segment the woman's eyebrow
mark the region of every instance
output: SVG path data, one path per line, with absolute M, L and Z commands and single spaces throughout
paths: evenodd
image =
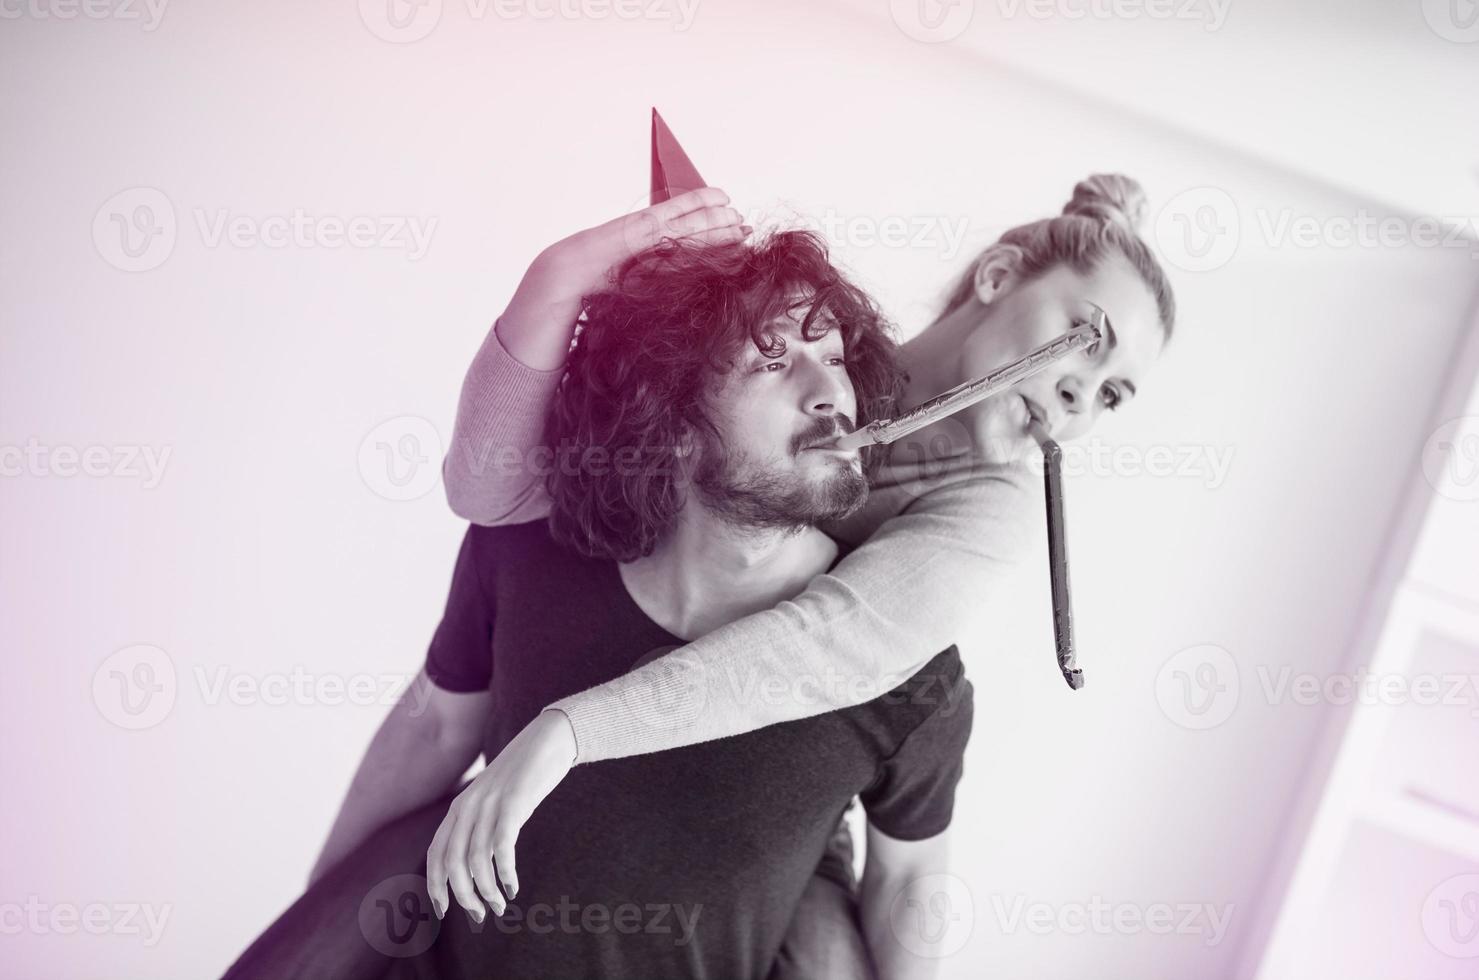
M 1113 327 L 1111 320 L 1105 312 L 1104 318 L 1104 322 L 1107 346 L 1105 350 L 1111 350 L 1118 346 L 1118 339 L 1117 334 Z M 1129 391 L 1132 397 L 1139 393 L 1135 384 L 1129 380 L 1124 380 L 1122 383 Z M 1102 313 L 1102 307 L 1098 307 Z

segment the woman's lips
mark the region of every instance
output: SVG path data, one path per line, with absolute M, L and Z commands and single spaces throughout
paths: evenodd
M 1024 427 L 1033 422 L 1042 423 L 1043 414 L 1040 408 L 1026 396 L 1019 396 L 1023 404 L 1026 416 L 1023 420 Z

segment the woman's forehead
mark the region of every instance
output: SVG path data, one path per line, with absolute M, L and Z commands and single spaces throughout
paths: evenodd
M 1128 334 L 1139 334 L 1144 332 L 1161 333 L 1159 322 L 1159 308 L 1154 294 L 1136 270 L 1122 257 L 1115 256 L 1100 263 L 1086 275 L 1063 264 L 1044 277 L 1056 293 L 1075 306 L 1092 304 L 1102 308 L 1121 338 L 1126 340 Z

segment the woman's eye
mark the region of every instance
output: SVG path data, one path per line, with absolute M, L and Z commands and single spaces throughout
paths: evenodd
M 757 370 L 759 372 L 771 372 L 771 368 L 779 368 L 784 366 L 783 362 L 772 360 L 760 366 Z
M 828 359 L 834 364 L 840 366 L 845 366 L 847 363 L 847 358 L 843 355 L 836 355 Z
M 1111 410 L 1117 410 L 1121 403 L 1122 397 L 1116 388 L 1109 387 L 1104 388 L 1106 403 Z

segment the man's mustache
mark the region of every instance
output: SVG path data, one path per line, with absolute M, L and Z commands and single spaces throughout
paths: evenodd
M 792 443 L 792 453 L 796 454 L 806 449 L 829 442 L 852 431 L 854 427 L 852 420 L 842 415 L 820 418 L 806 430 L 794 437 Z

